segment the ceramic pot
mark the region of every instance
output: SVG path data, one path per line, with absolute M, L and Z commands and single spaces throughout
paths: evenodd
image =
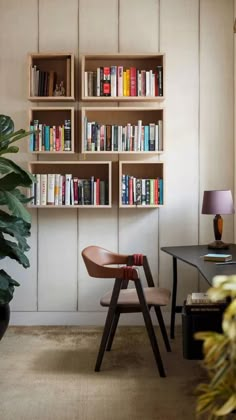
M 0 304 L 0 340 L 1 340 L 3 336 L 7 329 L 9 323 L 10 315 L 10 308 L 9 304 Z

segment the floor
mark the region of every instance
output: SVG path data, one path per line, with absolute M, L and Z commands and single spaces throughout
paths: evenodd
M 144 327 L 119 327 L 113 345 L 112 351 L 105 354 L 100 373 L 93 372 L 101 335 L 101 327 L 9 327 L 0 344 L 0 390 L 1 400 L 0 419 L 5 420 L 142 420 L 190 420 L 195 418 L 195 407 L 196 401 L 195 390 L 198 383 L 202 380 L 204 372 L 199 361 L 187 360 L 182 358 L 182 337 L 180 328 L 172 343 L 172 353 L 167 353 L 157 332 L 167 377 L 160 379 L 154 360 L 151 348 Z

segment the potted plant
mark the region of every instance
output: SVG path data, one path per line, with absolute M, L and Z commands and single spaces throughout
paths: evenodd
M 25 268 L 29 267 L 29 260 L 25 254 L 29 249 L 26 238 L 30 237 L 31 219 L 30 215 L 24 205 L 32 198 L 27 198 L 21 187 L 30 188 L 35 178 L 27 171 L 23 169 L 9 158 L 3 157 L 4 154 L 17 153 L 20 149 L 14 143 L 27 136 L 33 132 L 31 131 L 27 132 L 22 129 L 14 132 L 14 121 L 8 116 L 4 115 L 0 115 L 0 207 L 0 245 L 0 260 L 8 257 L 15 260 Z M 15 280 L 4 270 L 0 268 L 0 339 L 1 339 L 8 325 L 10 313 L 9 302 L 12 300 L 15 286 L 19 286 L 19 283 Z
M 213 287 L 209 289 L 208 293 L 212 301 L 224 299 L 230 301 L 224 312 L 222 322 L 222 333 L 210 332 L 199 332 L 195 334 L 195 338 L 203 340 L 203 351 L 204 355 L 203 364 L 207 372 L 209 379 L 208 383 L 200 384 L 197 389 L 198 394 L 197 409 L 197 414 L 200 415 L 207 413 L 207 419 L 226 419 L 235 418 L 236 402 L 236 275 L 226 276 L 215 276 L 213 280 Z

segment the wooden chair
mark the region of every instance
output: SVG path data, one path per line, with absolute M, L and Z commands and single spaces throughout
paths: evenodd
M 118 254 L 97 246 L 88 246 L 82 252 L 82 256 L 88 272 L 91 277 L 102 278 L 115 278 L 113 290 L 107 293 L 102 297 L 100 302 L 102 306 L 108 307 L 108 311 L 103 333 L 99 350 L 95 367 L 95 371 L 99 371 L 101 366 L 105 350 L 110 351 L 113 340 L 121 313 L 136 312 L 142 312 L 145 323 L 157 366 L 161 377 L 166 376 L 150 314 L 150 308 L 153 307 L 155 311 L 163 338 L 167 351 L 171 351 L 170 345 L 163 319 L 161 311 L 161 306 L 168 305 L 170 298 L 170 290 L 155 287 L 147 257 L 140 254 L 128 255 Z M 140 279 L 138 269 L 132 266 L 143 266 L 148 286 L 143 288 Z M 128 288 L 128 281 L 134 281 L 135 288 Z M 122 267 L 110 267 L 110 265 L 119 265 L 124 264 Z

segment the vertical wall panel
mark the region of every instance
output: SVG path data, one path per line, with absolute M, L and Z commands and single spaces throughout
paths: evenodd
M 128 2 L 124 0 L 120 0 L 120 53 L 131 52 L 136 53 L 149 52 L 158 53 L 158 49 L 159 41 L 158 37 L 159 27 L 159 0 L 152 0 L 148 2 L 148 8 L 146 2 L 132 0 Z M 138 209 L 120 209 L 119 214 L 119 248 L 120 252 L 129 254 L 136 253 L 142 253 L 148 256 L 155 282 L 158 282 L 158 210 Z M 137 106 L 137 104 L 129 103 L 129 106 Z M 146 103 L 141 106 L 148 106 Z M 156 157 L 153 161 L 159 160 Z M 125 160 L 126 157 L 120 157 Z M 157 106 L 155 103 L 151 105 Z M 131 155 L 130 159 L 134 159 Z M 145 159 L 145 155 L 141 158 Z
M 165 102 L 166 128 L 166 147 L 165 151 L 166 179 L 166 206 L 160 210 L 160 246 L 189 245 L 198 244 L 198 165 L 198 108 L 199 100 L 198 89 L 199 83 L 198 64 L 199 60 L 198 27 L 199 23 L 198 14 L 199 0 L 163 0 L 160 6 L 161 20 L 160 47 L 166 54 L 166 98 Z M 181 280 L 178 289 L 178 300 L 182 303 L 188 292 L 195 290 L 197 273 L 189 267 L 179 265 L 178 275 Z M 160 285 L 172 286 L 172 257 L 164 255 L 160 250 L 161 272 Z
M 71 51 L 77 54 L 78 46 L 78 0 L 70 0 L 66 2 L 63 0 L 39 0 L 39 46 L 41 51 Z
M 39 237 L 38 241 L 39 259 L 39 271 L 38 275 L 39 279 L 38 290 L 38 307 L 39 311 L 75 311 L 77 308 L 77 216 L 77 210 L 73 209 L 53 210 L 43 209 L 39 211 Z
M 201 4 L 200 55 L 200 171 L 200 200 L 204 190 L 219 189 L 233 189 L 234 175 L 234 141 L 233 134 L 234 120 L 233 109 L 234 103 L 233 80 L 233 66 L 234 62 L 233 49 L 233 28 L 234 4 L 233 0 L 229 0 L 225 2 L 218 0 L 201 0 Z M 210 242 L 214 239 L 213 232 L 213 216 L 202 215 L 200 218 L 200 239 L 201 243 Z M 222 239 L 226 241 L 233 241 L 233 216 L 224 216 L 224 226 Z
M 111 209 L 85 210 L 79 210 L 79 242 L 78 257 L 79 265 L 78 269 L 79 289 L 79 311 L 88 311 L 101 310 L 100 301 L 101 296 L 108 290 L 113 287 L 113 280 L 107 279 L 98 279 L 89 277 L 81 256 L 81 252 L 86 246 L 93 245 L 97 245 L 103 247 L 112 251 L 117 252 L 117 221 L 116 208 Z
M 89 277 L 85 268 L 81 255 L 81 251 L 88 245 L 98 245 L 115 252 L 118 252 L 118 244 L 117 203 L 113 201 L 113 205 L 112 209 L 83 210 L 79 210 L 79 219 L 78 258 L 79 298 L 79 311 L 89 311 L 102 310 L 100 304 L 100 298 L 104 292 L 110 289 L 113 284 L 111 280 L 94 279 Z M 88 53 L 100 54 L 104 52 L 110 53 L 114 53 L 118 52 L 118 0 L 102 0 L 98 2 L 95 0 L 80 0 L 79 5 L 79 49 L 80 53 L 90 54 Z M 113 186 L 113 197 L 117 182 Z M 87 107 L 86 103 L 80 104 Z M 98 155 L 99 160 L 103 159 Z M 107 156 L 102 160 L 107 160 Z M 101 102 L 100 106 L 104 106 Z M 97 104 L 90 105 L 97 106 Z
M 118 50 L 118 0 L 79 0 L 79 52 L 82 53 L 116 53 Z
M 16 129 L 23 128 L 27 128 L 28 120 L 27 83 L 27 52 L 37 49 L 37 0 L 32 1 L 24 0 L 20 2 L 16 0 L 1 0 L 0 5 L 0 49 L 1 53 L 0 58 L 0 89 L 1 93 L 0 98 L 1 113 L 11 116 L 15 124 Z M 32 234 L 29 242 L 31 249 L 27 255 L 30 260 L 31 268 L 25 269 L 14 261 L 9 259 L 2 261 L 0 265 L 22 285 L 16 289 L 14 298 L 11 304 L 11 309 L 16 310 L 29 311 L 36 310 L 37 303 L 37 229 L 35 228 L 37 220 L 33 212 L 32 227 Z M 10 156 L 24 167 L 27 167 L 27 156 L 24 152 L 17 155 Z M 18 144 L 20 147 L 21 152 L 27 150 L 27 139 L 22 139 Z
M 142 0 L 120 0 L 120 28 L 119 32 L 120 36 L 120 50 L 123 54 L 124 52 L 141 53 L 158 52 L 159 7 L 159 0 L 149 0 L 147 3 Z
M 48 211 L 45 209 L 39 211 L 38 248 L 39 257 L 38 290 L 38 304 L 39 310 L 75 311 L 77 308 L 77 239 L 77 212 L 75 209 L 67 210 L 54 210 Z M 73 0 L 65 3 L 63 0 L 39 0 L 39 51 L 73 51 L 77 56 L 78 48 L 78 0 Z M 54 160 L 59 158 L 53 156 Z M 71 102 L 71 106 L 76 105 Z

